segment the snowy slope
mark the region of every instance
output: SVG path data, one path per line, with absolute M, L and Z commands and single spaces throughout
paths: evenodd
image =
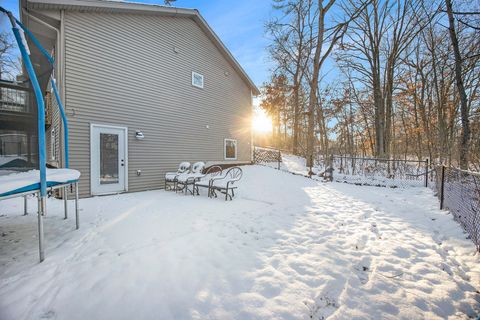
M 308 174 L 308 170 L 306 167 L 306 162 L 305 158 L 289 154 L 282 153 L 282 169 L 286 170 L 286 171 L 302 175 L 306 175 Z
M 41 265 L 37 263 L 35 215 L 22 216 L 21 198 L 0 202 L 0 319 L 290 319 L 425 319 L 462 319 L 477 314 L 479 307 L 480 264 L 473 245 L 450 215 L 437 209 L 438 205 L 430 190 L 425 188 L 397 189 L 366 187 L 335 183 L 323 183 L 260 166 L 244 167 L 244 179 L 236 199 L 232 201 L 186 196 L 160 190 L 86 199 L 81 200 L 81 229 L 74 232 L 74 220 L 62 220 L 62 201 L 51 199 L 48 204 L 49 212 L 45 222 L 47 258 Z

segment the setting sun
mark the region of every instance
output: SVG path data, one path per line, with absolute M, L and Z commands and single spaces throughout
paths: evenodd
M 254 131 L 261 133 L 267 133 L 272 131 L 272 123 L 270 117 L 262 110 L 256 110 L 252 121 L 252 126 Z

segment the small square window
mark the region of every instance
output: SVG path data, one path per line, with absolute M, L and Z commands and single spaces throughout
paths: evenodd
M 237 140 L 233 139 L 225 139 L 224 142 L 224 154 L 225 160 L 236 160 L 237 158 Z
M 194 72 L 192 72 L 192 85 L 196 87 L 203 88 L 204 86 L 204 76 L 198 73 Z

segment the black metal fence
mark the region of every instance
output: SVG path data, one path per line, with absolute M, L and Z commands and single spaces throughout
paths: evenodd
M 323 171 L 328 167 L 333 167 L 333 179 L 336 181 L 356 184 L 359 185 L 366 185 L 388 187 L 427 186 L 429 179 L 428 160 L 423 161 L 413 160 L 387 159 L 367 158 L 338 155 L 334 155 L 326 158 L 317 159 L 316 167 L 317 171 Z
M 264 165 L 276 168 L 279 170 L 281 165 L 282 160 L 281 151 L 276 149 L 271 148 L 267 148 L 254 146 L 253 155 L 253 163 L 258 164 Z
M 480 173 L 471 172 L 449 167 L 440 166 L 435 168 L 435 182 L 432 186 L 440 201 L 440 209 L 448 209 L 451 213 L 456 221 L 459 222 L 476 246 L 480 253 Z

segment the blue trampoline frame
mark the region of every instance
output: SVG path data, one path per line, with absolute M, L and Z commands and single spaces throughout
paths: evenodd
M 76 185 L 75 186 L 76 229 L 79 229 L 78 187 L 78 180 L 74 180 L 62 183 L 59 182 L 47 181 L 46 166 L 45 118 L 45 107 L 42 92 L 29 55 L 28 45 L 21 35 L 21 30 L 29 37 L 47 59 L 54 68 L 54 58 L 47 52 L 36 38 L 20 21 L 15 18 L 11 12 L 0 6 L 0 11 L 8 16 L 12 26 L 12 30 L 19 48 L 25 68 L 31 81 L 37 104 L 38 118 L 37 122 L 38 128 L 38 148 L 39 160 L 40 182 L 0 195 L 0 200 L 17 197 L 24 196 L 24 214 L 27 214 L 27 196 L 30 194 L 38 194 L 38 220 L 39 248 L 40 262 L 44 261 L 44 246 L 43 217 L 46 213 L 46 206 L 47 188 L 51 190 L 63 188 L 64 192 L 64 202 L 65 218 L 67 218 L 68 198 L 68 186 Z M 65 168 L 69 168 L 68 143 L 68 127 L 67 118 L 53 76 L 50 81 L 58 106 L 63 123 L 64 135 L 65 161 Z

